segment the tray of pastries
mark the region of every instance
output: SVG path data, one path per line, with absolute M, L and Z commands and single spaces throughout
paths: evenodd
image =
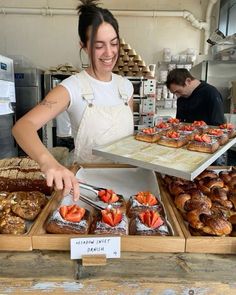
M 15 157 L 0 160 L 0 250 L 27 251 L 32 249 L 31 233 L 38 217 L 39 217 L 48 204 L 51 196 L 51 188 L 47 187 L 45 179 L 41 178 L 41 173 L 37 163 L 30 159 L 25 157 L 19 158 Z
M 81 195 L 93 200 L 93 204 L 86 203 L 81 200 L 73 202 L 71 194 L 65 197 L 58 195 L 43 218 L 33 234 L 33 249 L 65 250 L 69 250 L 71 237 L 76 237 L 89 235 L 96 236 L 121 236 L 121 245 L 122 251 L 144 251 L 184 252 L 184 242 L 183 236 L 175 218 L 168 205 L 163 203 L 159 190 L 155 173 L 151 171 L 139 168 L 132 167 L 128 168 L 117 167 L 113 165 L 109 167 L 97 168 L 80 168 L 77 174 L 77 178 L 96 187 L 101 187 L 97 194 L 82 187 L 80 189 Z M 152 242 L 157 239 L 156 243 Z
M 183 178 L 188 180 L 192 180 L 211 164 L 232 146 L 236 143 L 236 131 L 235 126 L 230 123 L 224 124 L 217 126 L 209 126 L 203 121 L 195 121 L 192 123 L 184 123 L 174 118 L 171 118 L 166 121 L 158 122 L 155 126 L 146 128 L 139 130 L 133 137 L 132 135 L 107 145 L 93 148 L 93 153 L 116 162 L 120 162 L 145 168 L 161 173 Z
M 166 175 L 160 176 L 159 182 L 162 193 L 167 197 L 175 212 L 186 238 L 186 252 L 215 253 L 236 253 L 236 167 L 214 167 L 212 166 L 201 173 L 194 181 L 190 181 L 179 178 Z

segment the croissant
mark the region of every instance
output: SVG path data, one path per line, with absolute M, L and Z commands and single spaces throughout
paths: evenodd
M 209 197 L 213 203 L 214 202 L 219 203 L 219 204 L 228 209 L 232 209 L 233 207 L 233 206 L 232 202 L 228 200 L 227 193 L 223 188 L 215 187 L 213 187 L 209 195 Z
M 183 213 L 187 212 L 186 211 L 185 207 L 187 200 L 188 202 L 191 198 L 191 195 L 186 193 L 182 193 L 180 194 L 176 196 L 175 195 L 175 199 L 174 202 L 177 208 Z
M 203 207 L 203 208 L 193 210 L 187 213 L 187 220 L 192 227 L 196 229 L 202 229 L 204 227 L 204 223 L 201 221 L 200 217 L 203 215 L 211 215 L 211 210 L 208 208 Z
M 231 233 L 232 229 L 232 224 L 223 217 L 222 216 L 213 214 L 214 215 L 204 215 L 202 216 L 202 220 L 204 224 L 204 226 L 202 229 L 202 231 L 208 234 L 220 236 L 224 235 L 228 235 Z
M 207 177 L 199 181 L 197 185 L 200 190 L 205 194 L 207 195 L 210 194 L 212 188 L 215 187 L 224 187 L 224 182 L 219 178 L 209 178 Z
M 215 171 L 211 170 L 205 170 L 195 178 L 197 179 L 195 180 L 200 180 L 207 177 L 208 178 L 215 179 L 213 178 L 218 178 L 218 175 Z

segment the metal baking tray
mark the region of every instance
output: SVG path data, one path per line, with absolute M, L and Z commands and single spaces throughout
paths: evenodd
M 232 146 L 236 143 L 236 138 L 231 139 L 228 143 L 220 147 L 216 152 L 212 154 L 190 151 L 185 146 L 181 148 L 172 148 L 163 146 L 153 143 L 149 143 L 136 140 L 133 136 L 129 136 L 108 145 L 97 147 L 93 149 L 93 154 L 106 158 L 115 162 L 119 162 L 133 165 L 173 176 L 180 177 L 188 180 L 192 180 L 216 160 L 220 156 Z

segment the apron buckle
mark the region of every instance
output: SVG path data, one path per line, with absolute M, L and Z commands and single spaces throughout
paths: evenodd
M 93 105 L 94 104 L 90 103 L 89 102 L 88 107 L 92 107 Z

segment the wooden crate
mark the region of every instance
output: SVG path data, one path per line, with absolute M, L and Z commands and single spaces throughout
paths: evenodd
M 39 219 L 40 221 L 43 215 L 44 217 L 44 211 L 48 212 L 48 208 L 49 208 L 53 198 L 53 195 L 52 197 L 39 215 L 26 234 L 21 235 L 1 234 L 0 235 L 0 251 L 31 251 L 33 250 L 32 243 L 32 234 L 34 231 L 36 226 L 37 226 Z
M 175 235 L 173 236 L 158 236 L 154 237 L 142 236 L 121 236 L 121 251 L 148 252 L 184 252 L 185 248 L 185 239 L 174 213 L 172 208 L 166 198 L 163 202 L 166 209 L 167 217 L 173 228 Z M 79 238 L 79 235 L 57 234 L 48 234 L 45 230 L 44 225 L 49 215 L 57 208 L 60 201 L 62 197 L 60 194 L 56 194 L 54 200 L 47 209 L 47 211 L 44 211 L 34 228 L 34 231 L 32 235 L 33 249 L 48 250 L 70 250 L 70 238 Z M 132 166 L 126 165 L 100 165 L 99 168 L 126 168 Z M 98 165 L 89 165 L 89 167 L 94 168 L 98 168 Z M 97 236 L 95 235 L 83 235 L 83 237 L 90 236 Z
M 171 196 L 164 185 L 162 180 L 158 177 L 159 186 L 161 193 L 163 197 L 170 205 L 176 217 L 184 235 L 186 240 L 185 252 L 196 253 L 201 253 L 224 254 L 236 254 L 236 237 L 224 237 L 202 236 L 195 236 L 191 235 L 187 225 L 178 209 L 176 207 Z

